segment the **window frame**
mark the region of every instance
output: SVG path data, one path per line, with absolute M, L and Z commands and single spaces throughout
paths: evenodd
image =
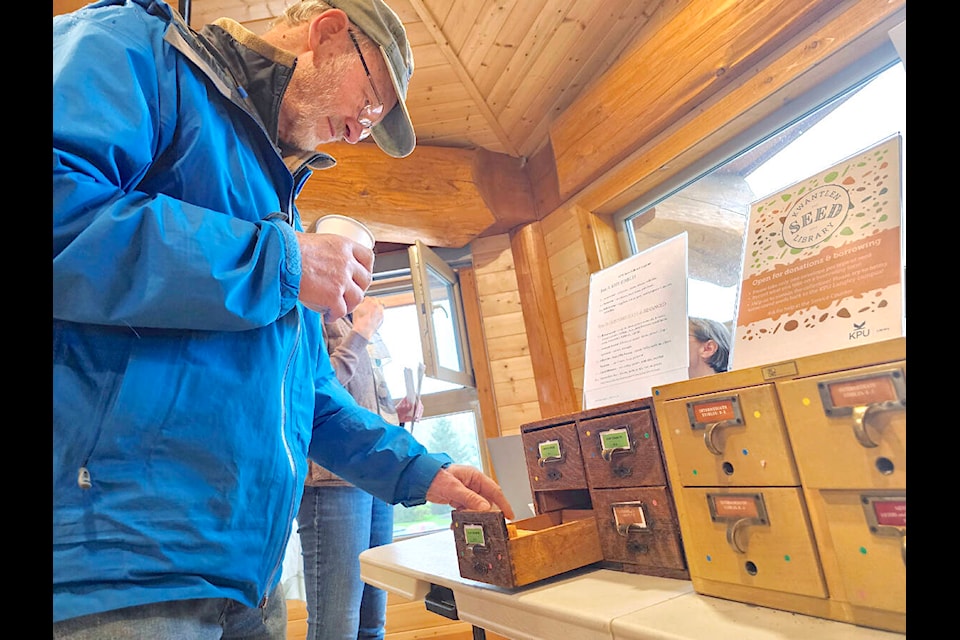
M 625 257 L 634 255 L 637 251 L 630 232 L 630 219 L 650 209 L 704 177 L 793 125 L 808 115 L 841 98 L 845 94 L 861 87 L 894 64 L 901 64 L 905 51 L 905 42 L 894 44 L 892 33 L 886 43 L 834 74 L 765 117 L 692 163 L 674 177 L 613 212 L 612 219 L 621 253 Z
M 458 275 L 441 257 L 418 239 L 408 249 L 410 272 L 420 328 L 424 363 L 427 375 L 436 379 L 472 388 L 476 386 L 465 322 L 462 296 Z M 451 322 L 454 334 L 454 343 L 461 369 L 452 369 L 441 364 L 439 336 L 434 318 L 434 311 L 439 304 L 432 295 L 431 274 L 444 283 L 451 296 L 450 303 Z

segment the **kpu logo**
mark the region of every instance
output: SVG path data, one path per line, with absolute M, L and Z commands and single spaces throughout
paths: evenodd
M 857 340 L 863 338 L 869 337 L 870 333 L 870 330 L 866 328 L 867 321 L 863 321 L 862 323 L 853 323 L 853 330 L 849 334 L 848 339 L 852 341 Z

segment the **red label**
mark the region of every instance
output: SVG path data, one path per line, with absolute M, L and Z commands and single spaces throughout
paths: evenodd
M 834 407 L 842 407 L 859 406 L 887 401 L 897 401 L 897 392 L 889 375 L 878 376 L 878 377 L 848 381 L 833 382 L 829 384 L 830 397 Z
M 905 500 L 901 501 L 885 500 L 881 501 L 875 501 L 873 504 L 874 511 L 879 525 L 898 527 L 906 527 L 906 504 Z
M 695 418 L 698 423 L 711 422 L 716 422 L 724 420 L 733 420 L 736 416 L 733 406 L 732 400 L 724 400 L 722 401 L 698 403 L 693 405 L 693 410 Z
M 713 501 L 716 515 L 720 517 L 735 517 L 739 518 L 748 517 L 754 518 L 758 517 L 758 511 L 755 499 L 744 497 L 732 497 L 714 496 Z

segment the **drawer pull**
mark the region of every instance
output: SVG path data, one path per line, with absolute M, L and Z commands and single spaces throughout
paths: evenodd
M 621 426 L 597 433 L 600 442 L 601 454 L 601 458 L 606 462 L 610 463 L 614 454 L 619 453 L 630 453 L 633 448 L 629 431 L 626 426 Z
M 612 456 L 616 453 L 629 453 L 632 449 L 629 447 L 616 447 L 618 448 L 604 449 L 601 450 L 601 456 L 603 460 L 609 463 L 612 462 Z
M 722 447 L 718 445 L 715 439 L 718 431 L 729 427 L 738 426 L 738 422 L 734 420 L 728 420 L 724 421 L 710 423 L 706 425 L 704 435 L 704 442 L 707 449 L 715 455 L 719 456 L 723 455 Z
M 878 443 L 872 439 L 868 432 L 869 423 L 871 418 L 883 412 L 896 411 L 905 411 L 905 405 L 899 401 L 884 401 L 886 402 L 873 403 L 854 407 L 852 411 L 853 423 L 853 432 L 856 439 L 864 448 L 873 448 L 878 446 Z
M 745 535 L 748 526 L 770 526 L 764 499 L 762 493 L 752 494 L 707 494 L 707 500 L 712 522 L 726 522 L 726 541 L 733 551 L 739 554 L 745 554 L 747 545 Z
M 741 535 L 747 526 L 758 523 L 755 518 L 745 518 L 736 521 L 729 525 L 726 532 L 726 538 L 729 546 L 738 554 L 746 554 L 746 546 L 741 539 Z
M 618 534 L 623 537 L 628 537 L 631 532 L 636 533 L 652 533 L 650 519 L 646 511 L 643 501 L 629 501 L 610 504 L 614 522 L 614 526 Z
M 481 544 L 466 544 L 466 549 L 473 554 L 478 555 L 490 553 L 490 549 L 486 546 Z

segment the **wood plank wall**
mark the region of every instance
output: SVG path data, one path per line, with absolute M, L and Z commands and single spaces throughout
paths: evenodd
M 471 243 L 473 270 L 471 290 L 476 291 L 487 356 L 487 369 L 492 380 L 493 402 L 498 432 L 484 424 L 488 437 L 518 434 L 525 423 L 576 411 L 581 407 L 589 283 L 590 274 L 621 260 L 615 232 L 609 222 L 579 207 L 560 208 L 540 222 L 525 226 L 523 230 L 538 237 L 545 254 L 525 259 L 536 266 L 537 273 L 518 273 L 517 264 L 538 240 L 519 242 L 506 233 L 479 239 Z M 557 316 L 558 329 L 545 328 L 538 340 L 551 343 L 540 346 L 539 353 L 531 353 L 531 325 L 547 324 L 549 320 L 539 317 L 546 311 Z M 475 359 L 475 368 L 483 367 L 483 361 Z M 537 375 L 538 370 L 552 372 L 547 376 Z
M 562 329 L 562 336 L 569 364 L 575 398 L 578 405 L 582 405 L 589 283 L 591 274 L 620 260 L 621 256 L 616 243 L 615 231 L 610 226 L 579 207 L 560 208 L 543 219 L 542 225 L 552 280 L 553 293 L 556 297 L 557 309 Z M 597 239 L 602 239 L 602 244 L 598 245 Z
M 518 283 L 509 234 L 505 233 L 475 240 L 471 245 L 476 284 L 476 291 L 487 350 L 487 365 L 491 378 L 499 436 L 519 434 L 521 424 L 538 420 L 542 417 L 521 303 Z M 477 361 L 474 366 L 483 366 Z

